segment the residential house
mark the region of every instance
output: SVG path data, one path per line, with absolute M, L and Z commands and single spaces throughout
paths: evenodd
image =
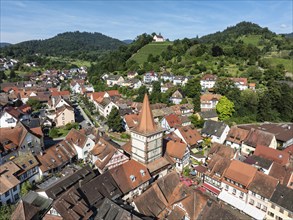
M 167 142 L 166 147 L 166 154 L 174 160 L 175 168 L 177 171 L 182 172 L 184 168 L 188 166 L 189 164 L 190 155 L 190 151 L 186 143 L 182 143 L 184 142 L 170 140 L 170 141 Z
M 268 159 L 269 160 L 273 161 L 282 165 L 283 166 L 289 166 L 290 164 L 290 154 L 286 152 L 271 148 L 264 146 L 258 145 L 255 150 L 253 155 Z
M 33 191 L 29 191 L 27 194 L 22 196 L 17 206 L 12 214 L 11 218 L 12 220 L 27 219 L 34 219 L 32 220 L 42 219 L 45 214 L 50 208 L 52 203 L 52 199 L 39 195 L 37 192 Z
M 254 152 L 255 148 L 259 145 L 269 147 L 275 149 L 277 148 L 277 142 L 275 137 L 273 134 L 260 130 L 256 130 L 252 128 L 249 133 L 245 139 L 242 143 L 241 149 L 241 153 L 247 155 Z
M 10 140 L 5 138 L 0 137 L 0 165 L 18 156 L 18 150 L 19 146 L 14 143 Z
M 278 184 L 278 180 L 274 178 L 262 173 L 262 172 L 257 171 L 253 179 L 249 185 L 248 188 L 247 198 L 247 202 L 245 207 L 242 211 L 256 219 L 265 219 L 269 204 L 269 200 L 270 200 Z
M 37 158 L 40 164 L 39 170 L 40 176 L 45 176 L 51 174 L 49 173 L 54 173 L 59 171 L 66 165 L 71 163 L 75 160 L 77 159 L 77 153 L 74 147 L 70 145 L 67 141 L 64 140 L 54 145 L 37 155 Z
M 130 160 L 120 165 L 113 168 L 109 171 L 120 189 L 124 195 L 123 199 L 127 199 L 136 197 L 140 195 L 148 186 L 151 179 L 151 178 L 150 174 L 146 166 L 134 160 Z
M 143 79 L 144 83 L 149 84 L 150 84 L 155 81 L 156 81 L 160 80 L 158 78 L 158 74 L 152 71 L 150 72 L 148 72 L 144 74 Z
M 198 146 L 198 144 L 202 142 L 202 138 L 200 134 L 196 129 L 191 126 L 185 126 L 181 127 L 178 127 L 174 132 L 179 138 L 191 148 Z
M 36 98 L 38 94 L 37 91 L 31 91 L 27 90 L 23 89 L 25 90 L 20 90 L 19 93 L 18 92 L 20 98 L 23 103 L 25 103 L 30 99 Z
M 72 107 L 70 102 L 69 99 L 66 99 L 61 96 L 58 96 L 60 97 L 56 97 L 55 99 L 52 99 L 52 104 L 53 108 L 57 109 L 58 108 L 63 107 L 61 106 L 65 105 L 69 107 Z
M 127 210 L 128 207 L 124 207 L 117 204 L 111 200 L 107 198 L 105 198 L 102 203 L 96 216 L 94 217 L 97 219 L 110 219 L 108 218 L 115 219 L 126 219 L 137 220 L 141 220 L 143 219 L 141 215 L 142 214 L 136 213 L 132 210 Z M 139 215 L 140 217 L 137 216 Z
M 139 121 L 139 116 L 136 114 L 132 114 L 128 115 L 125 115 L 123 118 L 123 126 L 126 132 L 130 132 L 130 129 L 134 128 L 136 125 L 137 127 L 137 125 Z
M 235 156 L 234 150 L 226 146 L 216 143 L 214 143 L 211 148 L 207 157 L 207 161 L 208 165 L 207 166 L 207 170 L 205 173 L 203 181 L 203 188 L 208 192 L 217 197 L 221 191 L 222 189 L 221 183 L 223 178 L 223 176 L 226 170 L 229 166 L 231 162 L 231 161 Z
M 247 78 L 230 78 L 230 80 L 232 80 L 237 88 L 240 90 L 244 90 L 248 89 L 248 87 Z
M 248 88 L 254 91 L 256 90 L 256 83 L 249 83 L 248 86 Z
M 268 174 L 268 175 L 273 177 L 279 180 L 279 183 L 286 186 L 290 188 L 292 188 L 293 185 L 292 180 L 292 175 L 293 171 L 292 167 L 287 167 L 281 165 L 281 164 L 274 162 L 273 162 L 269 169 Z
M 90 219 L 94 214 L 91 208 L 90 204 L 87 203 L 84 197 L 78 190 L 73 187 L 70 188 L 70 189 L 65 192 L 58 198 L 53 202 L 52 207 L 50 211 L 47 215 L 46 217 L 52 216 L 51 218 L 57 219 L 61 218 L 62 219 Z
M 2 159 L 2 163 L 12 159 L 19 154 L 25 154 L 29 152 L 34 153 L 32 154 L 37 154 L 42 151 L 42 149 L 44 145 L 43 141 L 43 137 L 36 133 L 31 130 L 25 126 L 21 124 L 20 124 L 13 128 L 0 128 L 0 140 L 6 151 L 3 155 Z M 9 152 L 13 152 L 11 151 L 15 152 L 12 156 Z M 15 154 L 16 152 L 15 151 L 17 150 L 17 154 Z
M 119 109 L 118 105 L 117 105 L 109 98 L 100 98 L 96 100 L 94 101 L 96 102 L 94 102 L 96 106 L 98 111 L 99 111 L 99 114 L 106 118 L 108 117 L 113 108 L 115 108 Z
M 229 166 L 225 172 L 224 175 L 221 186 L 222 186 L 222 190 L 219 195 L 218 198 L 240 210 L 240 211 L 244 211 L 245 208 L 248 195 L 248 188 L 250 184 L 253 180 L 256 174 L 257 170 L 255 167 L 249 165 L 237 160 L 232 160 Z
M 104 173 L 104 172 L 120 165 L 128 161 L 130 159 L 125 155 L 124 154 L 122 148 L 118 144 L 114 142 L 108 137 L 106 136 L 102 136 L 104 137 L 100 137 L 98 141 L 91 151 L 90 150 L 91 161 L 98 169 L 100 173 Z
M 205 111 L 196 113 L 195 116 L 198 116 L 196 117 L 200 120 L 208 121 L 206 120 L 218 121 L 218 115 L 215 109 L 213 110 Z
M 140 80 L 136 78 L 132 78 L 132 79 L 125 80 L 121 85 L 125 87 L 128 87 L 133 89 L 137 89 L 141 87 L 142 85 L 142 84 L 141 80 Z
M 76 79 L 72 79 L 70 83 L 70 88 L 72 92 L 76 94 L 80 94 L 82 93 L 82 89 L 85 83 L 85 81 L 83 80 Z
M 160 34 L 158 35 L 154 35 L 153 40 L 155 42 L 164 42 L 165 41 L 164 37 Z
M 161 127 L 165 128 L 166 130 L 166 131 L 170 132 L 174 131 L 176 127 L 182 126 L 182 121 L 181 121 L 179 116 L 175 114 L 171 114 L 164 116 L 162 120 L 161 121 Z
M 286 219 L 292 219 L 293 217 L 293 211 L 292 202 L 293 194 L 293 190 L 287 187 L 280 184 L 279 184 L 276 188 L 269 202 L 266 218 L 269 219 L 275 219 L 279 220 Z
M 203 127 L 201 131 L 202 136 L 205 137 L 210 137 L 212 143 L 218 143 L 223 144 L 225 140 L 230 129 L 228 125 L 227 126 L 224 122 L 220 122 L 209 120 L 205 122 Z
M 26 113 L 17 108 L 11 107 L 6 107 L 0 114 L 0 128 L 6 128 L 15 127 L 18 121 L 19 121 L 23 118 Z
M 65 125 L 70 123 L 74 123 L 75 121 L 74 109 L 70 106 L 66 105 L 64 105 L 61 107 L 56 109 L 56 116 L 54 120 L 56 124 L 56 127 L 60 127 L 65 126 Z
M 285 149 L 289 146 L 293 144 L 293 123 L 265 123 L 261 124 L 253 124 L 242 126 L 241 127 L 245 129 L 249 129 L 252 128 L 268 132 L 274 135 L 276 139 L 277 143 L 277 147 Z
M 20 181 L 18 180 L 16 175 L 22 170 L 15 164 L 11 161 L 10 161 L 0 166 L 0 203 L 1 205 L 10 204 L 14 203 L 18 201 L 20 197 Z
M 172 73 L 168 72 L 163 72 L 165 73 L 161 74 L 160 79 L 164 81 L 165 83 L 167 81 L 172 82 L 174 77 L 174 75 Z
M 61 178 L 56 178 L 53 177 L 42 183 L 36 186 L 39 188 L 37 191 L 38 194 L 45 197 L 45 198 L 49 198 L 55 200 L 61 196 L 72 187 L 77 188 L 79 188 L 83 186 L 97 176 L 97 173 L 88 165 L 87 165 L 82 168 L 76 169 L 69 173 L 62 174 Z
M 222 189 L 221 182 L 223 178 L 224 173 L 229 166 L 231 162 L 230 158 L 227 159 L 219 155 L 214 155 L 209 161 L 208 163 L 207 170 L 204 175 L 203 183 L 202 187 L 206 190 L 205 191 L 216 197 L 219 195 Z
M 34 183 L 40 179 L 39 173 L 39 169 L 38 167 L 39 163 L 34 156 L 30 153 L 26 154 L 23 154 L 12 160 L 12 162 L 18 166 L 21 170 L 16 176 L 20 181 L 22 183 L 26 181 L 29 181 L 30 183 Z
M 169 99 L 173 104 L 180 104 L 185 96 L 181 89 L 177 89 L 171 96 Z
M 81 185 L 80 189 L 79 189 L 83 194 L 88 202 L 93 208 L 94 209 L 99 209 L 103 203 L 104 199 L 107 198 L 111 200 L 114 200 L 120 197 L 122 197 L 123 194 L 109 171 L 106 171 L 106 172 L 93 178 L 93 179 L 86 183 Z
M 236 126 L 232 126 L 230 130 L 227 135 L 225 142 L 225 144 L 231 147 L 231 148 L 240 149 L 244 140 L 246 139 L 249 133 L 249 131 L 245 129 L 240 128 Z
M 185 116 L 190 116 L 192 115 L 194 111 L 193 109 L 193 105 L 191 104 L 177 104 L 179 105 L 175 105 L 171 106 L 172 109 L 175 114 Z
M 217 76 L 215 75 L 209 74 L 207 74 L 203 76 L 200 81 L 201 89 L 204 90 L 208 90 L 213 88 L 217 80 Z
M 141 195 L 139 197 L 135 198 L 132 204 L 136 210 L 146 216 L 149 216 L 153 218 L 164 219 L 165 210 L 171 208 L 173 204 L 187 197 L 189 194 L 188 187 L 181 183 L 178 175 L 175 171 L 169 173 L 165 176 L 159 179 L 149 188 Z
M 11 220 L 20 220 L 18 219 L 27 220 L 33 220 L 42 219 L 43 215 L 43 213 L 45 213 L 49 207 L 51 205 L 52 201 L 51 199 L 47 199 L 43 197 L 38 195 L 35 191 L 31 191 L 30 192 L 21 198 L 11 216 Z
M 138 73 L 136 72 L 128 72 L 127 74 L 127 78 L 130 79 L 132 79 L 136 77 L 137 75 L 138 77 Z
M 109 75 L 107 79 L 106 78 L 106 83 L 108 86 L 121 85 L 123 83 L 124 79 L 122 76 L 118 75 Z
M 72 128 L 68 134 L 66 135 L 65 140 L 66 141 L 72 146 L 73 146 L 75 150 L 77 153 L 77 158 L 80 159 L 85 160 L 85 161 L 89 160 L 89 153 L 93 148 L 95 146 L 95 142 L 90 138 L 80 131 L 76 130 L 77 129 Z
M 202 95 L 201 94 L 200 101 L 201 102 L 200 106 L 202 113 L 203 111 L 207 111 L 211 110 L 216 109 L 216 105 L 217 105 L 221 97 L 222 96 L 218 94 L 214 94 L 206 93 Z
M 259 170 L 263 172 L 264 174 L 268 175 L 270 170 L 273 165 L 273 161 L 259 156 L 253 155 L 249 156 L 248 156 L 243 162 L 255 167 Z
M 166 93 L 169 89 L 174 87 L 173 83 L 169 82 L 164 84 L 162 82 L 161 85 L 161 93 Z
M 178 86 L 185 86 L 188 81 L 188 78 L 184 76 L 174 76 L 173 81 L 173 85 Z

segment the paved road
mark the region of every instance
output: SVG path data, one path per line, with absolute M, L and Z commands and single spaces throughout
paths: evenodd
M 77 105 L 75 106 L 74 106 L 76 111 L 75 112 L 76 122 L 77 122 L 83 127 L 94 127 L 94 125 L 90 119 L 89 118 L 84 111 L 81 106 Z

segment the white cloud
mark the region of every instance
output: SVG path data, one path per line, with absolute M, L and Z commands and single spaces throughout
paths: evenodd
M 287 25 L 285 24 L 281 24 L 280 27 L 283 28 L 287 28 Z

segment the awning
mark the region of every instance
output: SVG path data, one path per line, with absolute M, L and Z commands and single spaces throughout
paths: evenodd
M 251 204 L 246 204 L 245 208 L 244 206 L 243 212 L 244 212 L 250 216 L 256 219 L 264 219 L 264 218 L 266 214 L 266 212 L 262 211 L 254 206 L 250 205 Z
M 241 199 L 234 196 L 228 193 L 227 191 L 223 190 L 222 190 L 218 197 L 220 199 L 229 204 L 242 211 L 244 210 L 242 209 L 244 209 L 246 205 L 245 201 L 242 201 Z
M 217 195 L 219 195 L 221 191 L 218 189 L 206 183 L 203 183 L 203 187 L 207 189 L 207 190 L 212 192 L 216 194 Z

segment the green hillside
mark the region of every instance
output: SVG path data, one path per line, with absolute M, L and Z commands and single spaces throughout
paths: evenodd
M 148 44 L 141 48 L 138 52 L 133 55 L 130 59 L 135 61 L 139 64 L 142 64 L 147 61 L 148 56 L 151 54 L 154 56 L 160 55 L 161 53 L 167 49 L 167 47 L 173 44 L 172 42 L 153 42 L 149 44 Z
M 48 39 L 42 40 L 35 40 L 27 41 L 12 45 L 6 47 L 1 49 L 1 53 L 5 56 L 19 57 L 24 56 L 39 54 L 47 56 L 62 56 L 78 58 L 88 60 L 93 57 L 96 59 L 97 55 L 99 55 L 104 52 L 117 49 L 121 46 L 126 45 L 122 41 L 107 36 L 100 33 L 81 32 L 78 31 L 74 32 L 67 32 L 59 34 L 54 37 Z

